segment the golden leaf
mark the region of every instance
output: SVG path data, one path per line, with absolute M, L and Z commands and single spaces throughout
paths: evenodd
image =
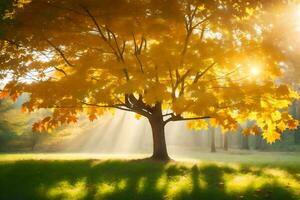
M 141 117 L 141 115 L 139 114 L 135 114 L 135 117 L 138 121 Z
M 94 113 L 93 113 L 89 115 L 89 120 L 92 121 L 96 120 L 97 119 L 97 115 Z
M 271 144 L 275 142 L 275 141 L 280 139 L 281 138 L 281 134 L 275 131 L 266 131 L 268 132 L 263 132 L 263 138 L 266 139 L 267 143 Z

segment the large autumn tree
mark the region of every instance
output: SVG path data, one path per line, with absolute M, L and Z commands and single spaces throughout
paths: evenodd
M 86 113 L 91 121 L 101 116 L 104 112 L 115 109 L 133 112 L 148 119 L 152 129 L 153 141 L 153 158 L 165 160 L 169 158 L 166 146 L 164 129 L 167 123 L 178 121 L 187 121 L 190 128 L 207 128 L 208 124 L 222 127 L 224 132 L 236 129 L 240 123 L 250 120 L 256 121 L 256 125 L 245 130 L 245 134 L 255 134 L 261 131 L 264 138 L 271 143 L 280 138 L 280 133 L 287 128 L 296 128 L 299 124 L 288 114 L 287 109 L 293 100 L 298 99 L 298 94 L 286 85 L 280 84 L 279 76 L 283 73 L 279 65 L 286 57 L 268 40 L 264 36 L 272 31 L 272 25 L 264 20 L 265 14 L 274 12 L 282 7 L 288 6 L 292 1 L 278 0 L 247 0 L 243 1 L 229 0 L 76 0 L 23 0 L 15 2 L 11 9 L 6 11 L 3 21 L 1 40 L 1 72 L 12 80 L 3 89 L 2 96 L 9 96 L 14 99 L 24 92 L 30 94 L 30 100 L 23 105 L 23 110 L 30 112 L 44 108 L 50 109 L 54 114 L 32 125 L 35 131 L 43 131 L 55 128 L 62 124 L 76 122 L 79 114 Z

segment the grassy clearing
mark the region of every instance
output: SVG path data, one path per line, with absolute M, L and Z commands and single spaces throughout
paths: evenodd
M 237 154 L 227 155 L 221 154 L 210 154 L 210 157 L 205 158 L 206 154 L 202 155 L 203 161 L 160 163 L 144 160 L 121 160 L 115 159 L 111 160 L 101 159 L 101 156 L 81 154 L 0 154 L 0 199 L 26 200 L 43 199 L 116 199 L 121 200 L 130 199 L 147 199 L 151 200 L 168 199 L 211 199 L 272 199 L 277 200 L 300 199 L 300 155 L 289 154 L 283 159 L 284 154 L 277 153 L 245 155 Z M 212 162 L 214 158 L 221 162 Z M 237 162 L 239 157 L 242 162 Z

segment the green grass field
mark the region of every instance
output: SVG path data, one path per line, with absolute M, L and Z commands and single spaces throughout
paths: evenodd
M 66 199 L 71 200 L 82 199 L 97 199 L 140 200 L 147 199 L 151 200 L 170 199 L 212 200 L 235 199 L 268 199 L 281 200 L 300 199 L 300 154 L 274 153 L 231 154 L 219 153 L 215 154 L 203 153 L 198 156 L 199 160 L 189 160 L 165 163 L 134 159 L 130 160 L 122 160 L 115 156 L 111 156 L 111 160 L 107 159 L 110 157 L 80 154 L 0 154 L 0 200 Z

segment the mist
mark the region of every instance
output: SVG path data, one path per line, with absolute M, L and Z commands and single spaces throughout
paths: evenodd
M 107 114 L 102 118 L 92 123 L 85 121 L 77 125 L 77 127 L 72 129 L 82 129 L 79 133 L 75 134 L 72 138 L 62 144 L 62 151 L 67 152 L 94 153 L 130 154 L 150 154 L 152 150 L 152 136 L 150 124 L 146 118 L 136 119 L 134 114 L 122 111 L 117 111 L 114 115 L 110 114 Z M 166 139 L 169 152 L 173 155 L 182 155 L 187 151 L 189 152 L 194 151 L 196 152 L 200 150 L 203 151 L 209 147 L 209 130 L 197 131 L 188 130 L 185 122 L 177 122 L 175 123 L 171 123 L 166 126 Z M 217 128 L 215 132 L 219 133 L 221 131 Z

